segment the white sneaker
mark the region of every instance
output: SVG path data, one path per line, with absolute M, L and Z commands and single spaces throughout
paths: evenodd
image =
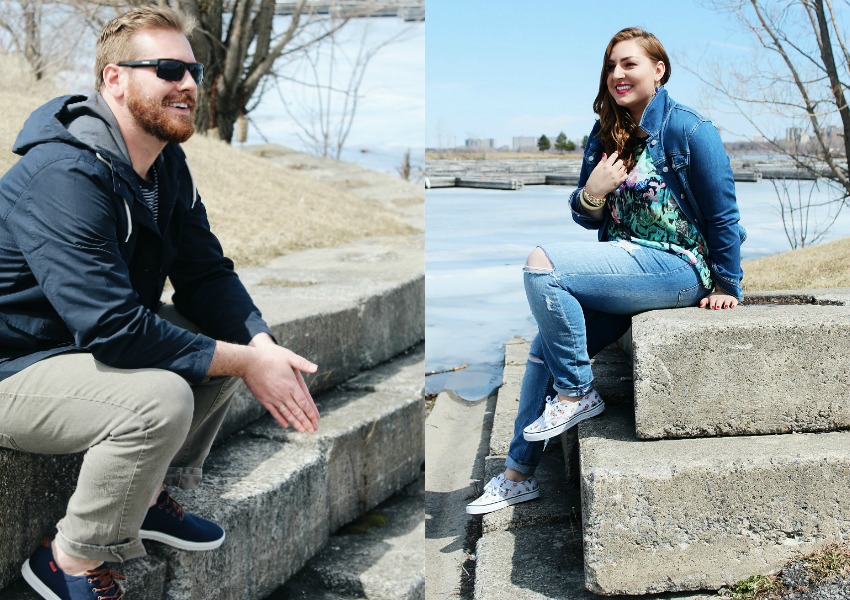
M 506 480 L 503 473 L 496 477 L 492 478 L 484 488 L 484 493 L 478 498 L 466 506 L 466 513 L 471 514 L 482 514 L 495 511 L 513 504 L 539 498 L 539 487 L 535 478 L 531 477 L 524 481 L 518 481 Z
M 571 427 L 586 419 L 596 416 L 604 411 L 604 402 L 595 390 L 591 390 L 577 402 L 561 402 L 555 397 L 547 397 L 544 413 L 535 421 L 523 429 L 523 438 L 528 441 L 539 441 L 546 440 L 562 433 Z

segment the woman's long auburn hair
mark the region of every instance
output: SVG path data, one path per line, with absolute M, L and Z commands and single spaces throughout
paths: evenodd
M 593 110 L 599 117 L 600 129 L 597 135 L 609 155 L 616 151 L 623 160 L 628 172 L 635 164 L 633 151 L 638 139 L 634 137 L 638 126 L 632 118 L 628 110 L 616 104 L 608 90 L 608 64 L 613 47 L 621 41 L 635 40 L 644 50 L 653 62 L 662 61 L 666 67 L 660 82 L 662 86 L 669 80 L 671 69 L 669 58 L 661 42 L 652 34 L 638 27 L 628 27 L 615 34 L 610 41 L 604 53 L 598 93 L 593 104 Z

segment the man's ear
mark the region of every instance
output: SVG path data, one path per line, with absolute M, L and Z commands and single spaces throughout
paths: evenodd
M 104 67 L 103 74 L 103 79 L 104 83 L 102 92 L 110 94 L 114 98 L 119 99 L 123 97 L 124 93 L 124 85 L 126 80 L 121 68 L 115 64 L 110 63 Z

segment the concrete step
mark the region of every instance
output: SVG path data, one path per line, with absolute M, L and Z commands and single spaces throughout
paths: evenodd
M 425 357 L 421 345 L 416 351 L 353 379 L 344 388 L 325 394 L 317 400 L 322 415 L 319 432 L 311 435 L 283 430 L 268 416 L 215 448 L 206 463 L 202 486 L 191 492 L 175 491 L 174 495 L 188 510 L 219 522 L 227 532 L 226 543 L 216 551 L 195 553 L 179 551 L 157 543 L 147 543 L 149 556 L 119 568 L 130 577 L 131 598 L 182 600 L 264 598 L 288 579 L 323 548 L 332 532 L 368 511 L 418 477 L 424 460 L 422 378 Z M 19 586 L 8 593 L 32 598 Z
M 540 499 L 509 507 L 480 517 L 480 535 L 475 548 L 475 569 L 474 600 L 494 600 L 504 598 L 520 600 L 589 600 L 599 596 L 586 590 L 582 546 L 582 523 L 578 467 L 577 430 L 572 429 L 565 434 L 552 440 L 544 453 L 535 475 L 540 485 Z M 504 460 L 513 432 L 513 422 L 517 411 L 521 378 L 524 372 L 529 343 L 517 338 L 506 343 L 504 382 L 499 390 L 482 484 L 504 470 Z M 593 359 L 596 386 L 605 400 L 608 410 L 631 406 L 632 393 L 631 362 L 620 352 L 610 348 Z M 662 596 L 684 600 L 706 600 L 710 595 L 688 593 Z M 651 594 L 642 600 L 661 598 Z M 476 497 L 480 491 L 480 486 L 470 497 Z M 454 510 L 463 510 L 458 504 Z M 607 412 L 598 418 L 606 418 Z
M 474 600 L 501 600 L 507 598 L 518 600 L 597 600 L 601 597 L 585 589 L 581 530 L 560 525 L 540 525 L 486 534 L 479 540 L 476 553 L 476 580 Z M 658 595 L 654 594 L 637 597 L 619 595 L 606 597 L 615 600 L 707 600 L 718 597 L 715 593 L 683 593 Z
M 361 598 L 369 600 L 416 600 L 424 598 L 425 565 L 424 560 L 424 472 L 418 480 L 365 515 L 344 527 L 330 538 L 323 551 L 314 558 L 282 588 L 265 600 L 308 598 L 312 599 L 323 593 L 333 597 L 352 599 Z
M 365 240 L 337 248 L 307 251 L 276 259 L 267 267 L 243 270 L 240 274 L 281 344 L 319 364 L 319 374 L 307 378 L 314 395 L 329 390 L 360 373 L 386 361 L 420 342 L 424 336 L 424 282 L 421 245 L 414 239 L 400 240 Z M 61 517 L 75 486 L 82 455 L 56 456 L 31 455 L 0 448 L 0 591 L 19 576 L 20 565 Z M 216 443 L 265 415 L 265 410 L 241 384 Z M 417 383 L 421 388 L 423 368 L 418 366 Z
M 653 439 L 816 432 L 850 428 L 850 360 L 850 306 L 822 305 L 740 306 L 732 311 L 709 311 L 696 308 L 648 312 L 634 317 L 632 327 L 634 370 L 635 423 L 637 436 L 642 439 Z
M 640 441 L 635 436 L 633 418 L 626 407 L 610 407 L 602 417 L 579 424 L 585 575 L 587 588 L 599 594 L 643 594 L 669 591 L 717 589 L 753 575 L 777 570 L 793 558 L 846 538 L 850 525 L 850 499 L 846 492 L 850 483 L 850 432 L 839 432 L 674 440 Z

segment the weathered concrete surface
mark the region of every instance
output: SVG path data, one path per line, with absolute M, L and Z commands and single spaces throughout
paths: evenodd
M 326 390 L 399 354 L 424 339 L 424 279 L 423 244 L 421 238 L 363 239 L 337 248 L 310 250 L 274 259 L 268 266 L 241 270 L 240 276 L 281 344 L 319 364 L 319 373 L 306 379 L 315 394 Z M 221 439 L 263 415 L 265 411 L 242 384 L 220 433 Z
M 580 525 L 573 527 L 560 524 L 537 526 L 485 534 L 479 541 L 477 549 L 475 600 L 502 600 L 506 598 L 522 600 L 597 600 L 601 597 L 584 588 L 584 574 Z M 705 600 L 717 598 L 716 594 L 700 593 L 679 593 L 681 594 L 648 595 L 637 598 L 633 596 L 615 596 L 615 600 L 650 600 L 657 599 L 674 600 Z
M 311 381 L 311 387 L 317 394 L 400 353 L 424 338 L 424 268 L 420 243 L 415 240 L 364 240 L 341 248 L 300 253 L 281 259 L 277 266 L 240 273 L 267 319 L 271 323 L 280 342 L 318 363 L 321 371 Z M 0 590 L 19 577 L 19 567 L 42 537 L 50 534 L 53 526 L 61 517 L 76 481 L 81 457 L 41 457 L 0 449 L 0 501 L 0 531 Z M 239 390 L 216 444 L 266 412 L 241 383 Z M 410 393 L 422 389 L 422 363 L 405 367 L 412 375 L 404 385 Z M 277 277 L 286 276 L 290 281 L 306 278 L 308 270 L 316 285 L 283 289 Z M 402 485 L 405 471 L 403 466 L 392 475 L 387 471 L 387 485 L 392 488 L 394 476 Z M 415 478 L 416 461 L 411 459 L 410 470 Z M 419 452 L 421 462 L 422 435 L 420 425 Z M 411 451 L 407 448 L 402 456 L 409 458 Z M 411 404 L 407 410 L 416 412 L 417 408 Z M 35 499 L 21 503 L 20 498 Z
M 319 431 L 313 434 L 305 434 L 283 429 L 271 419 L 265 419 L 245 429 L 248 434 L 292 445 L 320 448 L 325 458 L 328 498 L 327 529 L 332 532 L 375 506 L 417 477 L 424 460 L 424 405 L 421 393 L 424 353 L 421 346 L 417 352 L 404 359 L 411 368 L 388 366 L 384 368 L 384 384 L 378 384 L 379 374 L 373 374 L 370 387 L 377 387 L 376 392 L 365 389 L 340 390 L 325 395 L 319 405 L 320 414 Z M 407 393 L 400 393 L 396 388 L 407 389 Z
M 418 600 L 424 598 L 425 571 L 423 539 L 424 535 L 424 477 L 420 476 L 418 481 L 331 537 L 323 551 L 311 560 L 281 591 L 291 592 L 291 597 L 300 597 L 299 592 L 327 591 L 348 598 L 366 598 L 370 600 Z M 314 595 L 303 595 L 310 598 Z
M 824 305 L 837 305 L 850 306 L 850 288 L 810 288 L 802 289 L 760 291 L 746 292 L 745 304 L 801 304 Z
M 533 600 L 552 599 L 588 600 L 599 597 L 585 590 L 582 553 L 581 512 L 575 428 L 558 438 L 554 439 L 544 453 L 535 475 L 541 485 L 541 495 L 539 499 L 506 508 L 481 516 L 481 536 L 475 548 L 475 600 L 490 600 L 510 598 Z M 493 450 L 506 452 L 513 433 L 513 423 L 518 405 L 519 386 L 524 370 L 529 343 L 516 339 L 506 345 L 506 365 L 495 411 L 496 421 L 501 419 L 505 425 L 498 429 L 494 426 L 489 446 L 491 454 L 484 459 L 486 467 L 482 483 L 504 470 L 504 454 L 495 454 Z M 630 361 L 620 352 L 609 348 L 593 359 L 595 384 L 606 401 L 606 406 L 631 406 L 632 385 Z M 708 598 L 704 595 L 685 594 L 671 597 L 693 600 Z M 576 472 L 569 474 L 570 463 Z
M 46 456 L 23 453 L 0 448 L 0 591 L 20 575 L 20 568 L 24 561 L 36 548 L 42 537 L 47 536 L 64 514 L 67 503 L 76 486 L 76 479 L 82 460 L 82 455 Z
M 850 526 L 850 452 L 850 432 L 650 441 L 637 441 L 631 416 L 624 408 L 610 408 L 602 418 L 585 421 L 579 428 L 586 583 L 589 590 L 602 594 L 641 594 L 677 590 L 715 589 L 756 574 L 778 569 L 792 558 L 813 551 L 826 542 L 846 540 Z
M 505 357 L 502 384 L 498 390 L 498 401 L 496 402 L 488 454 L 492 456 L 506 456 L 513 436 L 515 418 L 518 410 L 522 379 L 526 366 L 530 343 L 522 338 L 515 337 L 505 343 Z
M 153 542 L 146 543 L 151 556 L 119 569 L 130 576 L 135 598 L 143 588 L 144 600 L 166 598 L 172 600 L 234 598 L 262 598 L 281 585 L 322 548 L 331 532 L 379 503 L 420 475 L 424 455 L 422 396 L 423 350 L 421 344 L 415 351 L 354 379 L 343 389 L 317 398 L 322 415 L 319 432 L 311 435 L 285 431 L 268 417 L 215 449 L 206 463 L 204 483 L 197 491 L 174 493 L 188 510 L 218 521 L 229 534 L 222 548 L 213 552 L 195 553 L 181 552 Z M 19 454 L 13 465 L 41 464 L 46 458 Z M 18 551 L 9 578 L 18 577 L 17 565 L 32 551 L 28 548 Z M 78 464 L 65 465 L 71 470 L 64 485 L 73 484 Z M 66 500 L 50 496 L 51 506 L 60 511 Z M 37 491 L 53 483 L 36 478 L 32 486 Z M 24 585 L 19 583 L 10 593 L 29 594 Z M 79 457 L 62 457 L 65 464 Z M 162 566 L 167 562 L 167 578 Z
M 483 458 L 487 453 L 488 435 L 491 427 L 495 396 L 474 403 L 455 398 L 445 392 L 439 394 L 425 424 L 426 450 L 425 498 L 426 598 L 435 600 L 458 596 L 463 566 L 467 558 L 467 536 L 470 516 L 465 513 L 465 505 L 476 496 L 477 487 L 475 483 L 483 476 Z
M 635 417 L 637 436 L 646 439 L 823 431 L 850 428 L 850 360 L 850 306 L 743 306 L 731 311 L 708 311 L 695 308 L 649 312 L 633 317 Z

